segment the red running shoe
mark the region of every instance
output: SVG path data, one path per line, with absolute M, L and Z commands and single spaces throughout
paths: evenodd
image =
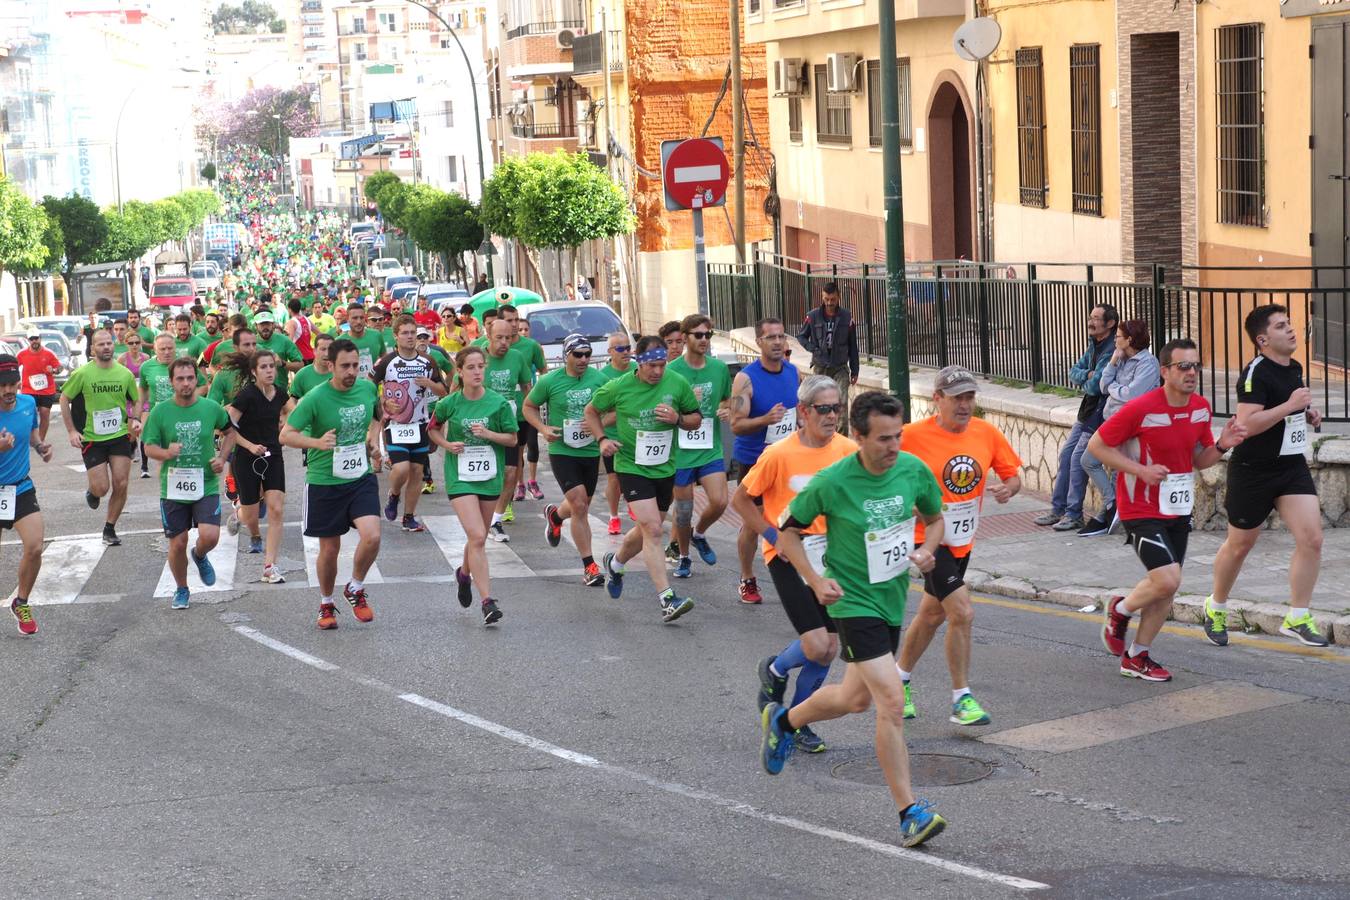
M 330 603 L 321 603 L 320 608 L 320 615 L 317 622 L 317 627 L 321 630 L 329 630 L 338 628 L 337 617 L 337 611 L 335 605 Z
M 558 547 L 561 539 L 561 524 L 555 524 L 555 519 L 558 508 L 555 504 L 550 504 L 545 507 L 544 516 L 546 524 L 546 541 L 550 547 Z
M 365 623 L 373 621 L 373 611 L 369 606 L 364 588 L 353 591 L 349 583 L 344 589 L 344 597 L 352 607 L 354 615 L 358 621 Z
M 590 587 L 603 586 L 605 583 L 605 577 L 597 563 L 593 562 L 586 565 L 583 572 L 583 581 L 585 585 Z
M 18 631 L 23 635 L 27 636 L 37 633 L 38 627 L 27 603 L 20 603 L 17 597 L 12 602 L 10 608 L 17 621 Z
M 1153 682 L 1166 682 L 1172 679 L 1171 673 L 1163 667 L 1152 660 L 1147 652 L 1145 652 L 1136 657 L 1122 656 L 1120 662 L 1120 673 L 1125 676 Z
M 756 578 L 752 577 L 751 578 L 742 580 L 739 587 L 740 602 L 744 604 L 751 605 L 762 603 L 763 597 L 758 587 Z
M 1105 621 L 1101 634 L 1103 644 L 1108 653 L 1118 658 L 1124 654 L 1126 646 L 1125 639 L 1129 624 L 1129 616 L 1116 612 L 1116 605 L 1125 599 L 1118 596 L 1110 599 L 1105 608 Z
M 619 517 L 615 516 L 610 518 L 609 522 L 608 531 L 608 535 L 620 535 L 622 531 L 621 521 Z

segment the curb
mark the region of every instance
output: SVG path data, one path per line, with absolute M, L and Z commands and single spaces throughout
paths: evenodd
M 1093 611 L 1100 611 L 1111 597 L 1125 595 L 1131 587 L 1110 589 L 1093 586 L 1064 586 L 1050 590 L 1042 589 L 1023 579 L 970 569 L 963 578 L 972 591 L 1010 599 L 1045 602 L 1085 612 L 1090 605 Z M 1230 631 L 1278 635 L 1287 608 L 1277 604 L 1229 599 Z M 1350 645 L 1350 615 L 1339 615 L 1328 611 L 1313 609 L 1312 614 L 1319 630 L 1336 646 Z M 1173 622 L 1199 625 L 1203 617 L 1204 595 L 1182 594 L 1175 598 L 1168 617 Z

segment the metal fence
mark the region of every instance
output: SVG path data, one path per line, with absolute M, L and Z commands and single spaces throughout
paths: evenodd
M 1123 320 L 1137 318 L 1149 322 L 1155 352 L 1172 337 L 1189 337 L 1199 344 L 1204 365 L 1201 390 L 1219 415 L 1231 415 L 1235 408 L 1235 385 L 1255 351 L 1242 329 L 1243 317 L 1256 306 L 1271 303 L 1285 305 L 1302 337 L 1297 357 L 1327 419 L 1350 422 L 1350 392 L 1345 365 L 1350 338 L 1345 287 L 1325 287 L 1350 283 L 1350 273 L 1337 269 L 1229 269 L 1186 266 L 1177 285 L 1161 266 L 1130 267 L 1052 264 L 998 264 L 959 262 L 910 263 L 907 267 L 908 355 L 910 364 L 935 368 L 956 363 L 989 377 L 1036 386 L 1072 389 L 1067 373 L 1087 347 L 1086 317 L 1095 305 L 1113 304 Z M 748 265 L 709 264 L 710 312 L 718 329 L 746 327 L 766 316 L 781 318 L 794 333 L 829 281 L 839 285 L 842 304 L 854 314 L 861 355 L 880 361 L 889 357 L 889 335 L 884 264 L 820 263 L 763 255 Z M 1129 277 L 1141 270 L 1152 276 L 1147 281 L 1109 281 L 1093 277 L 1105 267 Z

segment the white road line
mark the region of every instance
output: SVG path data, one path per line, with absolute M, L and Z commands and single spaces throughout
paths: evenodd
M 445 557 L 447 567 L 452 575 L 456 567 L 460 564 L 467 541 L 467 536 L 457 516 L 426 516 L 422 520 Z M 486 543 L 486 554 L 492 578 L 511 578 L 534 577 L 536 573 L 506 544 L 489 539 Z
M 599 563 L 606 552 L 617 552 L 624 539 L 624 534 L 614 536 L 607 534 L 608 520 L 602 520 L 593 515 L 588 516 L 592 533 L 592 555 Z M 638 572 L 646 573 L 645 562 L 640 553 L 625 564 L 625 574 Z M 571 533 L 570 519 L 563 524 L 562 532 L 563 540 L 575 550 L 576 545 Z M 631 520 L 628 525 L 636 527 Z
M 239 634 L 298 661 L 322 671 L 338 671 L 338 666 L 308 654 L 296 648 L 274 639 L 250 627 L 242 625 L 234 625 L 233 630 Z
M 356 530 L 350 530 L 342 537 L 338 560 L 337 586 L 345 585 L 352 577 L 352 561 L 359 538 Z M 315 565 L 319 550 L 319 538 L 305 535 L 303 539 L 306 558 L 305 565 L 309 586 L 315 588 L 319 587 Z M 363 583 L 383 583 L 384 579 L 377 564 L 372 564 Z
M 643 784 L 663 792 L 706 803 L 745 817 L 863 848 L 882 855 L 930 866 L 970 878 L 1021 890 L 1049 889 L 1047 884 L 949 861 L 933 855 L 793 818 L 763 811 L 746 803 L 726 798 L 676 782 L 666 781 L 602 761 L 588 755 L 567 749 L 516 730 L 414 693 L 398 693 L 400 700 L 489 733 L 519 745 L 583 767 Z M 337 671 L 339 667 L 267 636 L 247 626 L 237 625 L 232 629 L 262 645 L 323 671 Z M 349 672 L 343 672 L 349 678 L 384 689 L 386 685 Z
M 77 540 L 64 540 L 47 545 L 43 553 L 43 564 L 29 601 L 35 605 L 64 604 L 75 603 L 86 583 L 93 573 L 107 548 L 102 542 L 100 534 Z
M 189 557 L 187 569 L 188 588 L 191 594 L 233 591 L 238 553 L 238 537 L 223 532 L 217 547 L 208 554 L 207 558 L 215 568 L 217 579 L 213 586 L 207 586 L 202 583 L 197 567 Z M 153 596 L 157 598 L 171 597 L 176 589 L 176 583 L 166 560 Z M 196 546 L 199 531 L 193 527 L 189 532 L 188 545 L 190 550 Z
M 59 535 L 47 535 L 44 539 L 50 544 L 72 541 L 82 541 L 92 539 L 97 539 L 101 542 L 102 531 L 87 533 Z M 118 530 L 118 536 L 123 537 L 154 534 L 158 535 L 163 533 L 162 527 L 156 528 L 129 530 Z

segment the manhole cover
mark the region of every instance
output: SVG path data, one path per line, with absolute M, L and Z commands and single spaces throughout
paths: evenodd
M 916 786 L 951 786 L 969 783 L 988 777 L 993 771 L 992 765 L 976 758 L 948 754 L 910 753 L 911 783 Z M 845 761 L 832 767 L 831 772 L 833 777 L 869 785 L 886 786 L 886 780 L 874 756 Z

